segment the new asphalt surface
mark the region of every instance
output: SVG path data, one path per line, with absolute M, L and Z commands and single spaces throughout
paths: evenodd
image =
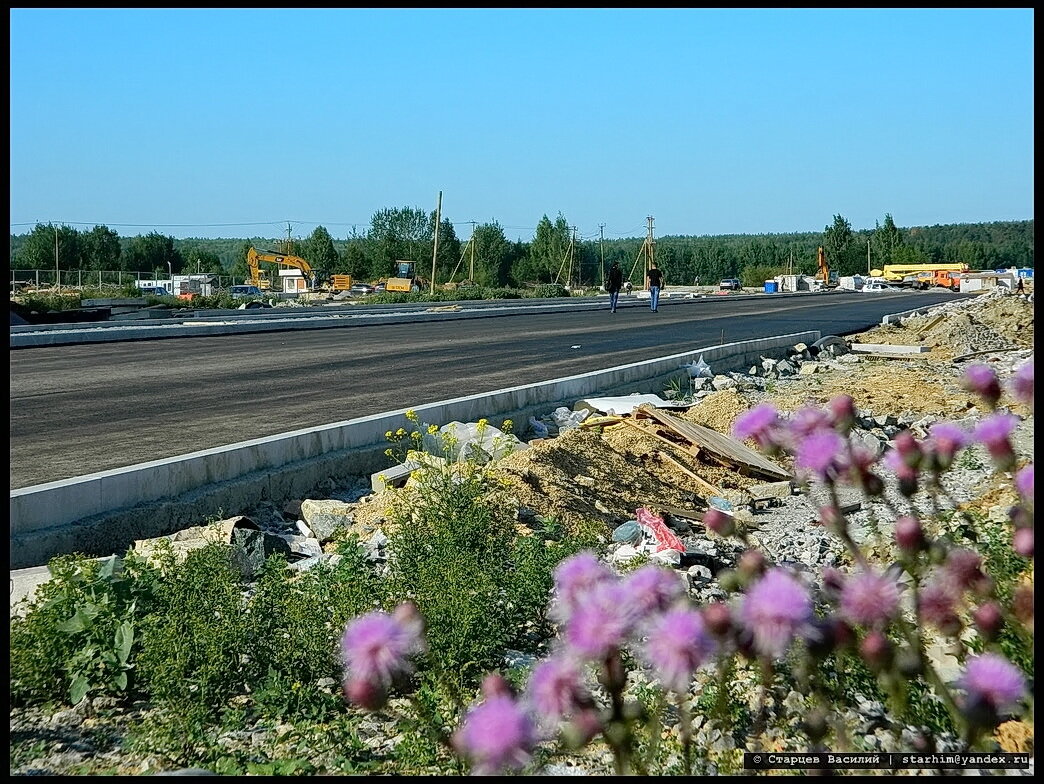
M 595 309 L 589 300 L 571 311 L 506 310 L 471 319 L 429 321 L 420 313 L 414 322 L 314 330 L 300 330 L 16 349 L 10 352 L 10 396 L 11 490 L 362 416 L 587 372 L 729 342 L 816 329 L 826 336 L 857 332 L 879 323 L 883 315 L 948 301 L 960 296 L 946 291 L 869 294 L 837 291 L 813 295 L 764 295 L 661 300 L 659 312 L 650 312 L 647 300 L 624 299 L 618 313 L 610 313 L 604 299 Z

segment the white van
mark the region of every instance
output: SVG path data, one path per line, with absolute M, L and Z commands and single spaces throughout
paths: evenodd
M 864 292 L 891 292 L 900 291 L 900 289 L 890 285 L 878 277 L 865 282 L 861 290 Z

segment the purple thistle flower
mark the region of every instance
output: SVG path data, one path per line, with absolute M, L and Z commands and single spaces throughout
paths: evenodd
M 644 650 L 645 658 L 656 671 L 656 675 L 665 688 L 680 693 L 687 693 L 692 677 L 696 670 L 713 655 L 716 646 L 706 627 L 699 611 L 687 608 L 678 608 L 669 611 L 658 617 L 650 628 Z
M 942 574 L 936 574 L 922 586 L 919 593 L 918 612 L 920 617 L 923 622 L 933 625 L 945 634 L 955 634 L 960 628 L 960 621 L 956 613 L 956 608 L 960 598 L 960 588 L 954 584 L 953 580 Z
M 912 468 L 918 467 L 922 458 L 922 454 L 918 442 L 909 430 L 901 430 L 892 440 L 892 444 L 895 450 L 902 458 L 906 464 Z
M 878 461 L 878 456 L 872 451 L 860 442 L 848 441 L 848 449 L 837 458 L 836 469 L 840 477 L 847 483 L 860 488 L 869 488 L 872 483 L 880 484 L 881 480 L 871 470 Z
M 896 615 L 899 605 L 899 589 L 895 581 L 885 576 L 868 571 L 850 577 L 845 582 L 840 599 L 840 613 L 850 624 L 871 627 L 884 625 Z
M 832 425 L 838 432 L 846 433 L 851 429 L 855 422 L 856 414 L 853 397 L 847 395 L 839 395 L 831 399 L 828 404 Z
M 587 701 L 589 696 L 583 684 L 581 670 L 575 661 L 564 656 L 557 656 L 545 660 L 536 665 L 527 684 L 525 695 L 525 701 L 535 715 L 544 723 L 551 725 L 573 714 L 577 709 L 582 701 Z
M 981 569 L 982 559 L 978 553 L 968 549 L 960 548 L 949 551 L 943 564 L 942 569 L 946 576 L 950 578 L 960 590 L 971 589 L 980 583 L 985 577 Z
M 901 455 L 897 449 L 890 449 L 884 456 L 883 461 L 887 467 L 894 472 L 900 491 L 905 497 L 912 497 L 917 491 L 918 481 L 918 473 L 915 467 L 911 466 L 906 458 Z
M 795 465 L 812 473 L 823 480 L 827 480 L 839 469 L 844 451 L 845 441 L 841 436 L 832 430 L 818 430 L 809 434 L 798 444 L 795 457 Z
M 414 611 L 397 610 L 395 616 L 382 612 L 373 612 L 359 617 L 348 623 L 341 641 L 343 659 L 347 672 L 346 682 L 364 681 L 383 688 L 390 686 L 394 680 L 412 673 L 412 664 L 408 657 L 424 651 L 423 624 Z M 357 682 L 354 687 L 358 694 L 361 690 Z
M 733 435 L 741 441 L 751 437 L 760 447 L 766 448 L 775 444 L 774 434 L 779 424 L 778 412 L 771 403 L 763 403 L 740 415 L 735 421 L 733 427 Z
M 477 775 L 494 775 L 503 771 L 520 769 L 529 761 L 537 740 L 537 734 L 532 721 L 514 700 L 507 696 L 496 696 L 470 709 L 453 737 L 452 742 L 455 749 L 472 762 L 472 772 Z
M 968 658 L 965 670 L 958 683 L 970 698 L 980 700 L 998 713 L 1014 708 L 1025 693 L 1026 681 L 1021 672 L 1003 656 L 995 653 L 987 653 Z
M 1030 463 L 1018 471 L 1014 478 L 1014 484 L 1020 496 L 1026 501 L 1032 502 L 1033 498 L 1034 470 L 1033 465 L 1034 464 Z
M 788 429 L 793 440 L 796 443 L 809 436 L 820 431 L 831 430 L 833 426 L 832 416 L 825 410 L 807 405 L 797 411 L 788 424 Z
M 1034 372 L 1032 359 L 1030 361 L 1022 365 L 1016 372 L 1012 380 L 1011 387 L 1014 397 L 1032 410 L 1033 404 Z
M 987 449 L 994 461 L 1003 468 L 1011 467 L 1015 459 L 1014 452 L 1009 439 L 1011 433 L 1019 422 L 1019 418 L 1013 415 L 1001 413 L 992 415 L 978 423 L 974 429 L 973 433 L 975 440 L 983 444 Z
M 623 581 L 624 589 L 630 598 L 628 609 L 636 617 L 642 617 L 652 612 L 663 612 L 677 599 L 685 593 L 685 586 L 674 571 L 650 563 L 633 572 Z
M 584 601 L 574 608 L 567 621 L 564 632 L 564 641 L 569 650 L 584 659 L 600 661 L 622 646 L 635 623 L 639 618 L 629 593 L 622 583 L 615 582 L 601 582 L 584 595 Z
M 775 568 L 770 570 L 747 591 L 741 610 L 741 616 L 744 626 L 753 634 L 753 646 L 759 653 L 775 658 L 783 655 L 793 636 L 811 619 L 811 603 L 807 589 L 782 569 Z
M 1001 396 L 1000 385 L 995 371 L 987 365 L 970 365 L 966 370 L 962 380 L 962 385 L 966 388 L 984 398 L 991 407 L 995 405 Z
M 607 581 L 616 581 L 616 576 L 609 567 L 600 561 L 595 553 L 588 551 L 583 551 L 559 563 L 554 572 L 555 599 L 551 614 L 559 621 L 565 621 L 582 602 L 583 597 L 596 586 Z
M 939 467 L 942 471 L 948 469 L 957 451 L 970 443 L 970 438 L 967 432 L 950 423 L 940 422 L 932 425 L 929 429 L 929 439 L 921 446 L 935 456 Z

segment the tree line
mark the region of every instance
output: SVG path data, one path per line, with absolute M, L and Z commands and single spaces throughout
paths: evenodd
M 431 276 L 436 212 L 405 206 L 376 211 L 367 230 L 337 240 L 321 225 L 305 238 L 290 243 L 272 238 L 220 239 L 176 239 L 156 232 L 124 238 L 104 225 L 83 232 L 67 225 L 38 224 L 24 235 L 11 235 L 11 270 L 56 269 L 69 270 L 117 270 L 155 274 L 208 273 L 247 278 L 246 254 L 249 248 L 299 255 L 324 274 L 349 274 L 358 280 L 376 280 L 393 274 L 395 260 L 416 260 L 418 275 Z M 965 262 L 973 269 L 1033 266 L 1033 220 L 899 228 L 889 213 L 871 229 L 855 230 L 840 213 L 820 232 L 701 236 L 666 236 L 654 239 L 652 254 L 670 284 L 685 285 L 736 276 L 751 287 L 782 273 L 815 274 L 818 248 L 823 246 L 830 267 L 841 275 L 863 274 L 889 263 Z M 544 214 L 531 241 L 511 240 L 497 221 L 476 225 L 467 241 L 458 237 L 451 221 L 439 221 L 435 275 L 438 282 L 470 280 L 482 286 L 521 286 L 543 283 L 599 286 L 611 262 L 619 262 L 626 279 L 642 286 L 647 253 L 644 237 L 580 241 L 561 212 L 553 221 Z

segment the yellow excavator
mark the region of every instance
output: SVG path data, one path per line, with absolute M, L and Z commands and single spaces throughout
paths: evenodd
M 316 284 L 316 276 L 311 266 L 305 259 L 293 255 L 259 251 L 251 246 L 247 255 L 247 264 L 250 274 L 249 284 L 254 285 L 263 291 L 272 289 L 271 282 L 267 274 L 259 268 L 260 261 L 300 269 L 307 282 L 308 288 L 314 288 Z
M 412 261 L 398 260 L 395 264 L 396 276 L 388 278 L 386 285 L 386 292 L 419 292 L 425 284 L 424 280 L 415 274 L 416 263 Z
M 832 288 L 837 286 L 838 282 L 838 272 L 831 270 L 827 262 L 825 252 L 823 247 L 818 247 L 817 262 L 818 266 L 817 273 L 817 278 L 823 288 Z

